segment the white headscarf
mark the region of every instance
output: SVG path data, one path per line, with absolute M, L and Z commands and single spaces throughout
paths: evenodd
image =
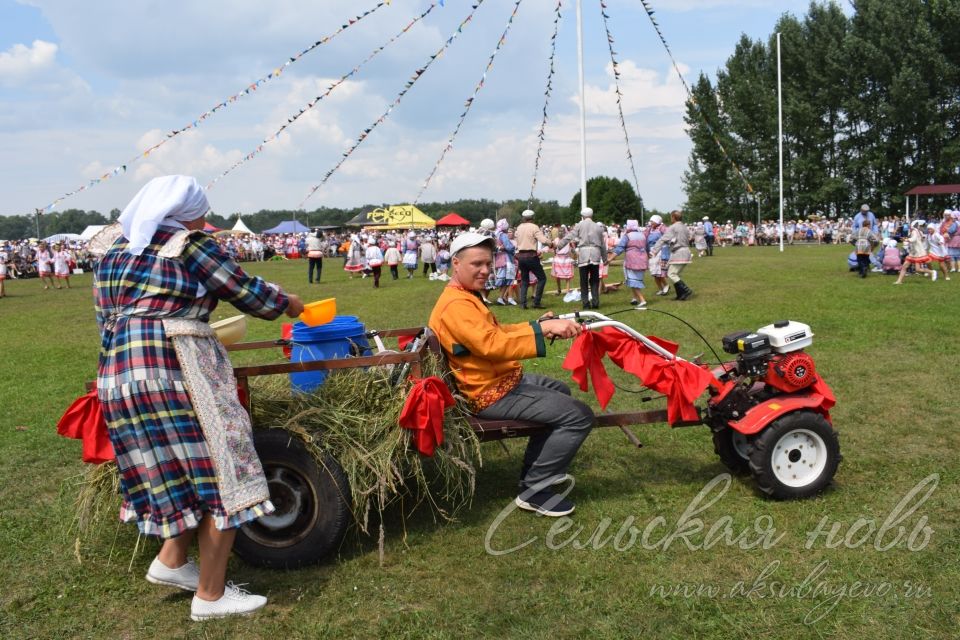
M 128 240 L 127 251 L 133 255 L 141 255 L 145 247 L 150 244 L 158 226 L 165 223 L 175 226 L 202 217 L 210 208 L 202 187 L 194 177 L 174 175 L 155 178 L 142 187 L 123 211 L 118 220 L 122 227 L 124 237 Z

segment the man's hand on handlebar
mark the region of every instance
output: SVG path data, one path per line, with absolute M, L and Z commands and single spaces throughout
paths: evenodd
M 580 334 L 583 330 L 582 326 L 576 321 L 553 318 L 541 320 L 540 324 L 544 337 L 550 339 L 562 338 L 563 339 L 573 338 Z

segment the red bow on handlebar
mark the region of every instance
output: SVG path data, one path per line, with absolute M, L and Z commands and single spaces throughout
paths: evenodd
M 685 360 L 669 360 L 653 351 L 631 336 L 610 327 L 605 327 L 598 331 L 584 331 L 574 340 L 563 364 L 563 368 L 571 371 L 571 376 L 583 392 L 589 388 L 588 377 L 592 379 L 596 396 L 601 408 L 605 409 L 616 390 L 606 372 L 602 359 L 605 354 L 620 368 L 637 376 L 645 386 L 667 397 L 668 422 L 672 424 L 684 421 L 697 421 L 699 417 L 694 402 L 714 379 L 710 372 Z M 649 335 L 650 340 L 675 354 L 678 348 L 678 344 Z

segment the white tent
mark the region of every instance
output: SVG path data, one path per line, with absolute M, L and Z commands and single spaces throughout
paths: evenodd
M 55 243 L 65 241 L 73 241 L 81 239 L 81 235 L 70 233 L 61 233 L 52 235 L 44 239 L 48 243 Z
M 231 230 L 236 232 L 250 234 L 255 233 L 247 227 L 240 216 L 237 220 Z
M 84 241 L 88 241 L 101 230 L 107 225 L 88 225 L 83 231 L 80 235 L 79 239 Z

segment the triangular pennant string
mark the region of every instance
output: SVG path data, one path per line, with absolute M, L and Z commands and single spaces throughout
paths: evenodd
M 742 170 L 727 153 L 720 142 L 718 137 L 707 120 L 705 115 L 696 103 L 692 92 L 683 76 L 668 44 L 665 39 L 655 18 L 653 17 L 654 11 L 650 5 L 649 0 L 640 0 L 649 18 L 651 23 L 659 38 L 688 96 L 688 101 L 694 105 L 696 112 L 700 115 L 703 122 L 716 142 L 722 154 L 743 182 L 748 193 L 753 194 L 753 189 Z
M 248 95 L 248 90 L 244 89 L 222 101 L 183 128 L 173 130 L 166 134 L 165 139 L 146 150 L 139 153 L 118 168 L 124 168 L 119 172 L 115 170 L 109 173 L 104 177 L 90 181 L 89 187 L 97 184 L 125 170 L 127 165 L 131 164 L 144 157 L 173 138 L 182 133 L 195 128 L 206 119 L 239 99 L 242 95 Z M 348 24 L 342 26 L 333 33 L 318 40 L 295 56 L 287 60 L 283 65 L 286 66 L 318 47 L 328 42 L 352 25 L 389 3 L 385 0 L 381 0 L 373 8 L 366 11 Z M 58 203 L 86 188 L 82 187 L 66 193 L 41 209 L 41 211 L 49 211 L 56 207 Z M 282 68 L 276 68 L 266 76 L 255 81 L 252 86 L 260 84 L 280 75 Z
M 208 183 L 205 188 L 210 189 L 220 180 L 243 164 L 251 159 L 262 150 L 263 146 L 278 137 L 281 132 L 324 99 L 339 86 L 355 74 L 388 46 L 405 34 L 415 24 L 427 16 L 439 4 L 433 3 L 422 13 L 413 19 L 400 31 L 366 57 L 362 62 L 329 86 L 325 92 L 308 103 L 306 107 L 300 109 L 297 114 L 288 118 L 286 123 L 277 131 L 261 143 L 255 151 L 251 152 Z
M 506 37 L 509 32 L 522 0 L 516 0 L 515 4 L 502 34 L 489 59 L 479 82 L 475 87 L 472 95 L 466 102 L 466 109 L 461 115 L 438 159 L 413 201 L 413 205 L 416 205 L 434 177 L 449 150 L 453 149 L 453 143 L 468 114 L 474 103 L 475 98 L 484 85 L 487 73 L 492 67 L 495 58 L 506 41 Z
M 621 126 L 624 136 L 626 147 L 626 153 L 638 198 L 640 197 L 640 190 L 628 133 L 623 112 L 622 103 L 620 96 L 622 95 L 619 81 L 620 75 L 619 66 L 614 49 L 614 39 L 609 27 L 609 16 L 606 12 L 608 6 L 601 0 L 600 4 L 604 27 L 606 32 L 609 52 L 613 70 L 615 85 L 616 102 Z
M 343 153 L 341 158 L 334 167 L 330 169 L 319 183 L 313 186 L 299 204 L 297 209 L 302 209 L 309 198 L 319 190 L 360 145 L 373 129 L 383 122 L 402 99 L 413 85 L 423 74 L 441 55 L 459 35 L 463 29 L 472 19 L 478 7 L 483 4 L 484 0 L 477 0 L 477 2 L 471 5 L 471 11 L 459 25 L 453 35 L 449 37 L 437 52 L 430 56 L 427 63 L 421 68 L 413 79 L 406 82 L 404 87 L 395 99 L 388 107 L 386 111 L 371 125 L 364 132 L 348 150 Z
M 562 0 L 558 0 L 554 9 L 553 32 L 551 38 L 551 47 L 546 84 L 544 105 L 542 111 L 542 118 L 538 134 L 538 143 L 535 158 L 535 164 L 531 184 L 529 200 L 532 206 L 541 161 L 543 144 L 545 137 L 545 129 L 548 118 L 548 108 L 552 92 L 552 81 L 555 71 L 555 64 L 556 44 L 561 13 Z

